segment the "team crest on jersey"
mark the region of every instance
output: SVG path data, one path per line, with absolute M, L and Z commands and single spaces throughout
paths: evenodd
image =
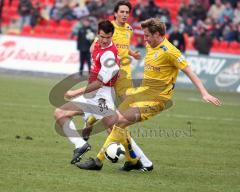
M 159 52 L 155 52 L 153 57 L 155 58 L 153 59 L 157 59 L 158 55 L 159 57 Z
M 126 32 L 126 38 L 129 39 L 130 37 L 129 32 Z

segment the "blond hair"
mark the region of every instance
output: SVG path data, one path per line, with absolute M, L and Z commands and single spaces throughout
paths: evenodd
M 141 25 L 141 26 L 143 29 L 148 28 L 149 32 L 152 34 L 157 33 L 155 32 L 159 32 L 161 36 L 164 36 L 166 32 L 166 27 L 164 22 L 163 22 L 158 18 L 151 18 L 149 19 L 148 19 L 142 22 Z

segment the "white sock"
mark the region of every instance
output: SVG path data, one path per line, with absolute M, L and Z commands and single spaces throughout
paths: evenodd
M 136 143 L 133 139 L 134 138 L 131 138 L 131 142 L 132 148 L 136 155 L 139 159 L 143 165 L 144 167 L 148 167 L 152 166 L 152 162 L 148 159 L 141 149 Z
M 79 148 L 83 146 L 86 142 L 78 133 L 75 125 L 73 121 L 74 120 L 68 120 L 64 123 L 63 128 L 63 130 L 66 136 L 67 136 L 71 143 L 73 143 L 75 146 L 75 148 Z

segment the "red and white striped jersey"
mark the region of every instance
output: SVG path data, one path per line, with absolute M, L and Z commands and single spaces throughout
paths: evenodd
M 116 47 L 112 42 L 109 46 L 105 48 L 101 48 L 101 47 L 98 42 L 99 41 L 96 41 L 92 54 L 92 64 L 90 72 L 89 81 L 89 83 L 98 80 L 102 81 L 104 84 L 104 86 L 114 86 L 115 83 L 118 77 L 119 68 L 120 64 L 120 60 L 118 54 L 117 48 Z

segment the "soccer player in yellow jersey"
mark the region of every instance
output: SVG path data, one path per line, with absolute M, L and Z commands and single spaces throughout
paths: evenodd
M 120 71 L 120 75 L 116 83 L 115 88 L 116 94 L 122 98 L 123 99 L 125 98 L 127 94 L 127 90 L 128 90 L 133 87 L 131 73 L 131 60 L 130 56 L 134 57 L 136 59 L 140 59 L 141 57 L 139 52 L 137 51 L 132 51 L 130 48 L 131 39 L 133 35 L 133 30 L 131 26 L 127 23 L 130 13 L 132 9 L 130 2 L 126 1 L 120 1 L 115 5 L 114 10 L 114 16 L 115 20 L 113 21 L 112 22 L 114 26 L 115 30 L 113 37 L 113 41 L 117 48 L 121 61 Z
M 147 42 L 147 53 L 145 58 L 144 77 L 141 87 L 139 87 L 139 92 L 133 95 L 128 96 L 120 106 L 118 112 L 110 118 L 105 118 L 100 122 L 93 126 L 102 126 L 111 127 L 113 123 L 113 129 L 105 142 L 103 147 L 95 159 L 92 158 L 88 161 L 79 165 L 79 168 L 90 170 L 100 170 L 103 165 L 104 156 L 103 153 L 108 144 L 112 142 L 119 142 L 123 144 L 128 151 L 127 144 L 129 135 L 126 128 L 130 125 L 138 122 L 146 120 L 158 114 L 166 108 L 172 96 L 176 80 L 179 70 L 181 70 L 189 77 L 200 93 L 204 101 L 218 106 L 222 104 L 219 99 L 209 94 L 203 85 L 201 81 L 191 69 L 187 62 L 178 49 L 171 44 L 165 37 L 165 24 L 161 22 L 158 18 L 151 18 L 141 23 L 141 26 L 144 32 L 145 41 Z M 139 160 L 131 156 L 131 151 L 126 154 L 126 158 L 131 159 L 129 162 L 133 169 L 138 164 Z
M 131 70 L 131 56 L 136 59 L 141 59 L 140 52 L 131 50 L 130 47 L 131 39 L 133 35 L 133 30 L 131 26 L 127 23 L 132 7 L 131 2 L 124 0 L 121 1 L 118 1 L 114 8 L 114 19 L 112 22 L 114 26 L 115 30 L 112 39 L 118 50 L 118 53 L 120 57 L 120 69 L 119 76 L 114 87 L 117 96 L 119 96 L 122 101 L 126 98 L 127 94 L 130 93 L 131 89 L 133 86 Z M 147 171 L 150 171 L 154 168 L 152 163 L 143 152 L 141 149 L 135 142 L 131 137 L 129 139 L 131 143 L 131 147 L 136 155 L 140 160 L 139 164 L 139 169 L 143 169 Z M 128 162 L 126 162 L 122 170 L 128 171 Z

